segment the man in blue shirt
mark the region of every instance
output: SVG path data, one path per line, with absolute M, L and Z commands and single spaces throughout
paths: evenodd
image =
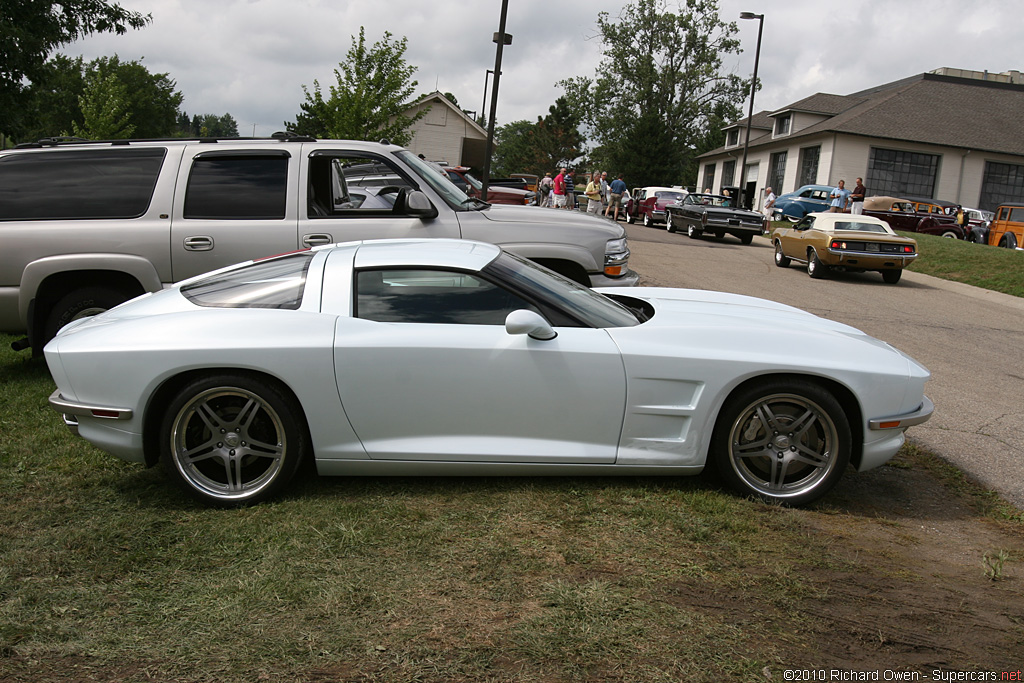
M 830 207 L 830 212 L 844 212 L 847 205 L 850 194 L 850 191 L 846 190 L 844 186 L 846 181 L 840 180 L 837 187 L 833 189 L 830 195 L 832 199 Z
M 622 174 L 619 174 L 617 178 L 610 184 L 610 196 L 608 206 L 605 212 L 606 218 L 614 206 L 614 216 L 613 220 L 617 221 L 623 195 L 626 191 L 627 187 L 622 178 Z

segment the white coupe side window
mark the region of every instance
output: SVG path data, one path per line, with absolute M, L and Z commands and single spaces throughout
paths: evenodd
M 504 325 L 507 315 L 515 310 L 524 309 L 536 311 L 535 307 L 516 295 L 473 274 L 440 270 L 391 269 L 358 271 L 356 279 L 356 317 L 381 322 L 451 324 Z
M 181 293 L 193 303 L 205 307 L 298 309 L 301 303 L 308 267 L 315 254 L 306 251 L 263 260 L 181 286 Z

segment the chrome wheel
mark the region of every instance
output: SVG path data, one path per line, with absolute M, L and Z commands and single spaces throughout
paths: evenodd
M 764 387 L 746 391 L 728 404 L 716 429 L 716 454 L 720 472 L 741 492 L 753 494 L 763 499 L 798 505 L 817 499 L 838 482 L 849 459 L 851 433 L 844 412 L 832 395 L 817 385 L 795 380 L 791 382 L 773 382 Z
M 807 267 L 807 272 L 810 277 L 816 279 L 824 278 L 827 272 L 827 266 L 821 263 L 813 249 L 810 249 L 808 254 Z
M 299 411 L 292 400 L 268 385 L 245 377 L 224 377 L 194 382 L 181 391 L 168 412 L 162 435 L 166 465 L 169 471 L 189 493 L 205 502 L 220 505 L 233 505 L 251 503 L 268 498 L 279 490 L 294 474 L 304 448 L 305 434 L 296 417 Z
M 777 241 L 775 243 L 775 255 L 774 257 L 776 265 L 781 268 L 788 268 L 791 262 L 790 258 L 785 256 L 781 246 L 781 242 Z
M 702 235 L 702 231 L 698 230 L 692 223 L 687 225 L 687 234 L 689 238 L 694 239 L 699 239 Z

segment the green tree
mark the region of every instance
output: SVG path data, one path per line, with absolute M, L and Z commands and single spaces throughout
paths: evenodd
M 181 113 L 178 118 L 178 133 L 187 137 L 213 137 L 222 138 L 239 137 L 237 122 L 229 112 L 221 116 L 213 114 L 194 115 L 190 120 L 187 114 Z
M 123 9 L 120 5 L 103 0 L 4 0 L 0 5 L 0 130 L 17 134 L 23 134 L 21 111 L 24 111 L 26 82 L 35 83 L 50 53 L 59 46 L 93 33 L 113 32 L 124 34 L 129 28 L 140 29 L 152 21 L 151 16 Z
M 37 79 L 25 93 L 25 116 L 22 129 L 24 137 L 31 140 L 59 135 L 75 130 L 75 126 L 88 128 L 81 102 L 90 79 L 94 79 L 93 88 L 108 88 L 97 84 L 111 77 L 124 86 L 122 114 L 127 114 L 133 137 L 147 138 L 166 137 L 176 133 L 178 112 L 183 97 L 167 74 L 154 74 L 138 61 L 123 62 L 116 56 L 102 57 L 85 64 L 81 58 L 71 59 L 62 55 L 55 55 L 39 72 Z
M 128 92 L 126 86 L 113 74 L 104 76 L 97 72 L 93 72 L 87 77 L 85 90 L 79 99 L 83 120 L 82 126 L 73 121 L 73 129 L 76 136 L 90 139 L 103 140 L 122 139 L 131 137 L 135 129 L 130 121 L 131 113 L 128 109 Z
M 720 20 L 716 0 L 686 0 L 678 4 L 675 12 L 668 11 L 666 0 L 638 0 L 625 6 L 614 21 L 606 11 L 598 14 L 598 27 L 604 53 L 595 79 L 581 77 L 561 82 L 574 111 L 581 111 L 610 165 L 627 175 L 628 182 L 638 185 L 692 183 L 695 178 L 683 176 L 694 171 L 693 157 L 713 126 L 720 125 L 722 113 L 737 114 L 750 82 L 722 71 L 722 56 L 740 53 L 736 24 Z
M 494 175 L 498 176 L 516 172 L 526 172 L 541 175 L 579 159 L 584 153 L 583 146 L 587 138 L 579 130 L 580 118 L 572 110 L 567 99 L 560 96 L 550 108 L 546 116 L 538 118 L 537 122 L 518 121 L 499 127 L 495 132 Z
M 364 27 L 360 27 L 358 39 L 354 37 L 346 58 L 334 72 L 337 84 L 329 87 L 329 95 L 325 99 L 320 83 L 315 80 L 312 92 L 303 84 L 306 101 L 302 103 L 295 122 L 285 122 L 287 129 L 298 134 L 339 139 L 374 140 L 385 138 L 396 144 L 408 145 L 412 138 L 409 128 L 426 114 L 426 109 L 411 117 L 404 114 L 418 81 L 411 80 L 417 68 L 407 64 L 404 57 L 407 47 L 407 38 L 392 42 L 392 34 L 386 31 L 382 39 L 367 49 Z

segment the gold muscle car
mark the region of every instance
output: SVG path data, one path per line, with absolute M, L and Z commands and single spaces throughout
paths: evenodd
M 773 230 L 771 237 L 775 250 L 775 262 L 778 267 L 787 268 L 793 260 L 806 265 L 808 274 L 812 278 L 824 278 L 831 269 L 852 272 L 879 271 L 887 284 L 896 284 L 900 279 L 903 269 L 917 257 L 917 245 L 914 239 L 898 235 L 882 220 L 869 216 L 835 213 L 810 213 L 793 226 L 780 227 Z

